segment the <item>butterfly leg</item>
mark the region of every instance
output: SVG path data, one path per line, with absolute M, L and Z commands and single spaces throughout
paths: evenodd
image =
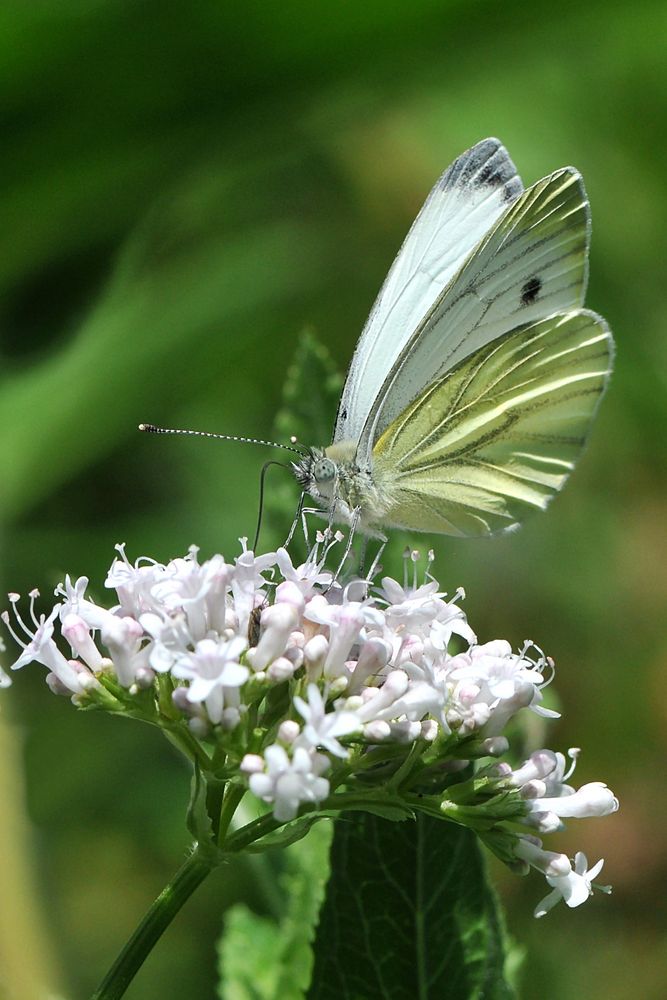
M 365 579 L 369 585 L 379 569 L 380 559 L 386 546 L 388 539 L 386 536 L 382 536 L 379 548 L 374 558 L 369 571 Z
M 357 507 L 352 510 L 350 518 L 350 527 L 344 552 L 337 569 L 333 577 L 332 583 L 336 581 L 341 573 L 345 564 L 348 559 L 350 554 L 355 533 L 358 526 L 361 514 L 361 507 Z
M 302 493 L 297 510 L 286 540 L 282 547 L 287 548 L 292 541 L 298 524 L 301 523 L 302 532 L 305 544 L 308 550 L 311 548 L 307 520 L 309 514 L 321 513 L 317 508 L 303 507 L 303 501 L 306 494 Z
M 309 551 L 311 547 L 307 522 L 307 515 L 317 515 L 322 516 L 323 512 L 320 508 L 306 507 L 301 508 L 300 516 L 304 540 Z M 328 526 L 324 530 L 323 535 L 325 540 L 333 535 Z
M 304 500 L 306 495 L 305 491 L 301 491 L 299 500 L 293 521 L 283 547 L 287 548 L 292 540 L 298 524 L 302 517 L 304 506 Z
M 300 513 L 300 517 L 303 535 L 306 548 L 309 551 L 311 547 L 310 539 L 307 520 L 307 516 L 315 512 L 315 508 L 310 508 L 302 507 Z

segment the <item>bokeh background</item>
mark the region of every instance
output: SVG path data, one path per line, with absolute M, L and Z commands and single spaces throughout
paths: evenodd
M 481 638 L 535 639 L 556 658 L 564 719 L 549 729 L 549 746 L 584 746 L 578 780 L 606 779 L 622 799 L 617 816 L 572 826 L 559 845 L 607 858 L 604 876 L 616 890 L 573 912 L 560 908 L 538 923 L 530 915 L 544 884 L 496 873 L 511 932 L 527 949 L 522 990 L 525 999 L 664 997 L 667 975 L 665 764 L 667 720 L 665 396 L 667 364 L 666 218 L 667 6 L 662 2 L 521 3 L 371 0 L 338 3 L 121 0 L 34 0 L 0 7 L 1 218 L 0 291 L 0 505 L 3 590 L 51 589 L 65 572 L 89 575 L 98 596 L 116 542 L 126 541 L 129 554 L 170 558 L 194 544 L 235 556 L 238 536 L 253 533 L 261 449 L 206 441 L 141 437 L 134 428 L 142 420 L 249 435 L 269 435 L 299 332 L 312 327 L 344 370 L 375 294 L 413 217 L 438 174 L 461 151 L 488 134 L 505 142 L 527 184 L 569 162 L 582 171 L 593 208 L 593 237 L 588 305 L 606 315 L 618 341 L 617 367 L 586 454 L 562 497 L 515 536 L 488 541 L 435 540 L 437 573 L 447 588 L 466 587 L 468 615 Z M 42 982 L 60 997 L 86 996 L 184 854 L 188 774 L 158 733 L 123 721 L 79 712 L 47 691 L 40 668 L 32 667 L 2 697 L 0 724 L 0 998 L 31 1000 Z M 224 907 L 241 898 L 261 910 L 270 894 L 273 861 L 224 869 L 198 892 L 151 957 L 127 997 L 213 997 L 215 945 Z

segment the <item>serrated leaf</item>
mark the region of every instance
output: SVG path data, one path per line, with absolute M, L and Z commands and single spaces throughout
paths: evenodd
M 394 824 L 367 814 L 355 814 L 336 824 L 331 857 L 331 874 L 317 932 L 313 980 L 307 996 L 310 1000 L 366 1000 L 376 997 L 388 1000 L 508 1000 L 514 995 L 504 975 L 504 945 L 502 925 L 493 892 L 487 882 L 484 862 L 475 836 L 467 829 L 419 814 L 416 820 Z
M 220 999 L 225 1000 L 302 1000 L 310 980 L 313 961 L 311 944 L 328 874 L 328 856 L 332 832 L 332 823 L 319 823 L 299 845 L 282 852 L 287 864 L 279 882 L 285 904 L 284 912 L 278 921 L 258 916 L 242 905 L 235 906 L 225 915 L 225 930 L 219 945 Z
M 342 387 L 342 377 L 328 351 L 311 330 L 304 330 L 300 335 L 293 359 L 288 370 L 283 390 L 283 401 L 274 421 L 274 432 L 278 438 L 287 440 L 294 434 L 303 444 L 324 446 L 330 442 L 336 410 Z
M 311 331 L 307 330 L 301 334 L 284 383 L 282 404 L 275 417 L 272 435 L 276 441 L 286 443 L 294 435 L 302 444 L 324 446 L 330 442 L 343 379 L 325 346 L 319 342 Z M 298 487 L 285 476 L 279 479 L 277 475 L 271 480 L 271 489 L 267 491 L 265 507 L 267 528 L 276 534 L 277 544 L 284 540 L 296 510 L 298 499 Z

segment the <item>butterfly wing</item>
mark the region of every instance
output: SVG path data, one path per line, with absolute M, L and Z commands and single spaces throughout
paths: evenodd
M 357 460 L 360 467 L 368 467 L 374 442 L 411 402 L 422 394 L 425 386 L 457 366 L 462 360 L 515 328 L 557 312 L 564 312 L 582 305 L 587 278 L 587 255 L 590 226 L 588 204 L 580 174 L 572 168 L 564 168 L 541 180 L 518 197 L 480 241 L 405 344 L 370 407 L 366 422 L 358 439 Z
M 578 310 L 523 325 L 490 345 L 485 344 L 454 369 L 427 387 L 385 430 L 373 449 L 373 480 L 391 501 L 384 525 L 458 535 L 486 535 L 515 527 L 530 511 L 545 508 L 553 495 L 561 489 L 583 446 L 611 370 L 614 344 L 604 319 L 587 310 Z
M 478 243 L 524 188 L 508 153 L 497 139 L 489 138 L 482 141 L 460 156 L 437 181 L 411 228 L 387 276 L 361 335 L 351 363 L 339 406 L 333 442 L 345 440 L 357 441 L 371 406 L 381 388 L 387 373 L 399 357 L 406 344 L 449 282 Z

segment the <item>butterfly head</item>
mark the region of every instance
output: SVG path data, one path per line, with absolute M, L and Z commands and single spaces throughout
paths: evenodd
M 297 462 L 292 462 L 292 469 L 297 480 L 301 487 L 313 497 L 328 499 L 332 497 L 338 470 L 337 463 L 327 456 L 322 448 L 312 448 L 304 458 Z

